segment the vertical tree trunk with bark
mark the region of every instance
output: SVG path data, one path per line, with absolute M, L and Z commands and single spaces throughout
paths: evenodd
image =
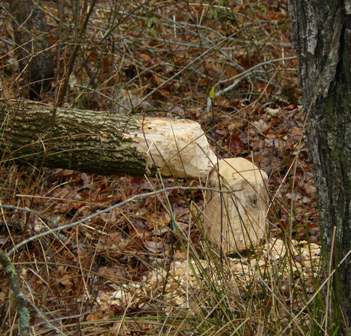
M 293 22 L 294 39 L 300 62 L 300 74 L 304 97 L 304 107 L 309 121 L 308 136 L 309 146 L 315 168 L 317 189 L 318 187 L 322 237 L 323 265 L 326 277 L 329 267 L 337 270 L 330 281 L 330 295 L 328 299 L 329 304 L 326 308 L 331 314 L 323 327 L 327 327 L 334 334 L 351 335 L 351 256 L 346 255 L 351 249 L 351 66 L 351 0 L 290 0 L 290 11 Z
M 48 28 L 43 10 L 38 6 L 34 4 L 31 0 L 9 0 L 9 11 L 12 17 L 12 22 L 16 47 L 15 51 L 21 73 L 22 82 L 21 85 L 21 95 L 26 98 L 40 100 L 41 93 L 49 90 L 50 84 L 54 77 L 54 62 L 53 55 L 49 49 L 48 34 Z

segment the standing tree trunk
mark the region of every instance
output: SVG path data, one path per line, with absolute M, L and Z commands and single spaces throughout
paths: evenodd
M 323 327 L 335 334 L 351 335 L 351 258 L 348 254 L 351 249 L 351 67 L 351 0 L 290 0 L 290 11 L 293 22 L 293 30 L 295 43 L 300 62 L 300 74 L 304 98 L 304 107 L 309 120 L 308 138 L 309 146 L 315 168 L 316 182 L 319 196 L 320 218 L 322 237 L 322 245 L 323 269 L 326 277 L 335 268 L 335 272 L 330 279 L 330 290 L 325 290 L 326 298 L 326 309 L 330 314 L 324 322 Z
M 42 93 L 50 89 L 50 84 L 54 78 L 54 61 L 52 53 L 49 49 L 48 34 L 48 28 L 43 10 L 38 5 L 34 5 L 32 0 L 9 0 L 9 11 L 11 15 L 14 36 L 16 47 L 15 51 L 21 73 L 22 82 L 20 92 L 23 97 L 36 100 L 40 100 Z

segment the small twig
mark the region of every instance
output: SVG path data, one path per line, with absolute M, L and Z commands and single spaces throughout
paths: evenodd
M 209 190 L 222 192 L 226 192 L 214 188 L 200 187 L 192 187 L 176 186 L 174 187 L 169 187 L 141 194 L 135 195 L 117 204 L 111 206 L 87 216 L 77 221 L 51 229 L 33 236 L 23 241 L 16 245 L 8 252 L 8 256 L 10 256 L 20 248 L 31 242 L 43 237 L 47 236 L 66 229 L 69 229 L 95 218 L 102 214 L 110 212 L 114 209 L 123 207 L 123 206 L 136 200 L 143 199 L 148 197 L 153 196 L 166 192 L 176 190 Z M 231 190 L 227 192 L 230 193 L 239 190 Z M 0 209 L 2 206 L 0 204 Z
M 291 326 L 300 316 L 307 308 L 311 303 L 316 298 L 323 288 L 327 285 L 330 280 L 341 266 L 351 254 L 351 250 L 349 250 L 340 261 L 336 266 L 328 275 L 326 279 L 325 279 L 314 293 L 307 302 L 304 307 L 301 308 L 299 312 L 295 315 L 289 323 L 281 333 L 282 335 L 286 333 L 286 332 Z
M 280 62 L 288 60 L 292 60 L 296 58 L 296 56 L 290 56 L 292 57 L 288 57 L 273 59 L 259 63 L 248 69 L 232 77 L 218 82 L 212 87 L 211 91 L 215 92 L 214 93 L 212 97 L 208 97 L 207 104 L 207 112 L 209 112 L 212 106 L 212 99 L 221 96 L 226 93 L 238 86 L 241 81 L 249 76 L 253 73 L 259 68 L 266 65 L 278 62 Z M 224 84 L 229 83 L 227 82 L 232 82 L 230 85 L 221 90 L 217 91 L 216 90 L 217 87 Z
M 59 328 L 55 326 L 52 322 L 56 321 L 54 320 L 49 320 L 47 316 L 34 304 L 28 300 L 26 300 L 27 304 L 31 306 L 31 307 L 35 312 L 43 321 L 42 323 L 44 324 L 49 328 L 50 328 L 55 331 L 57 335 L 63 336 L 67 336 L 66 334 L 62 332 Z
M 326 301 L 325 306 L 325 313 L 324 320 L 325 324 L 324 331 L 325 329 L 324 335 L 327 336 L 328 330 L 328 317 L 331 316 L 332 309 L 330 300 L 332 280 L 334 280 L 331 278 L 329 282 L 328 280 L 325 298 Z M 330 274 L 332 270 L 334 256 L 335 250 L 335 244 L 336 226 L 333 227 L 332 238 L 331 249 L 329 257 L 328 274 Z
M 232 77 L 231 78 L 220 81 L 214 86 L 216 86 L 230 82 L 234 81 L 232 84 L 222 90 L 218 91 L 215 96 L 219 96 L 229 91 L 235 87 L 238 84 L 237 81 L 241 82 L 240 81 L 254 72 L 259 68 L 266 65 L 279 62 L 296 59 L 296 56 L 290 56 L 292 57 L 279 58 L 268 60 L 257 64 L 239 74 Z
M 140 106 L 145 101 L 156 92 L 168 84 L 173 80 L 179 76 L 193 65 L 203 58 L 216 49 L 220 48 L 223 43 L 229 38 L 235 35 L 234 33 L 228 37 L 224 38 L 214 45 L 206 50 L 198 56 L 193 59 L 177 72 L 148 93 L 147 93 L 135 107 L 136 108 Z
M 27 306 L 27 301 L 21 291 L 20 283 L 17 272 L 15 267 L 9 258 L 9 257 L 4 251 L 0 250 L 0 263 L 3 267 L 6 275 L 8 276 L 10 283 L 10 287 L 14 294 L 15 298 L 15 302 L 17 313 L 19 317 L 19 336 L 25 336 L 30 335 L 30 323 L 29 325 L 30 315 Z
M 77 56 L 80 49 L 80 39 L 81 41 L 86 30 L 89 19 L 92 13 L 96 3 L 96 0 L 93 0 L 89 7 L 88 11 L 75 38 L 76 39 L 74 47 L 72 52 L 69 58 L 67 67 L 63 77 L 63 82 L 59 89 L 57 94 L 57 98 L 53 112 L 53 122 L 55 121 L 56 115 L 56 111 L 57 107 L 59 107 L 63 105 L 67 89 L 69 83 L 69 79 L 74 67 Z M 87 3 L 84 4 L 87 6 Z

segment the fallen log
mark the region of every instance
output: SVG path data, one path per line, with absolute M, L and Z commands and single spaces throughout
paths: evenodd
M 197 122 L 184 119 L 154 118 L 107 112 L 100 112 L 70 108 L 54 108 L 41 103 L 29 101 L 0 101 L 0 118 L 1 130 L 0 151 L 5 160 L 23 161 L 32 164 L 58 168 L 66 168 L 102 174 L 125 174 L 142 176 L 146 173 L 158 171 L 165 176 L 199 178 L 208 178 L 208 186 L 214 190 L 206 193 L 204 215 L 204 234 L 226 253 L 238 252 L 258 245 L 265 236 L 267 206 L 267 194 L 266 189 L 267 175 L 248 160 L 241 158 L 218 160 L 212 151 L 201 127 Z M 219 188 L 225 192 L 218 192 Z
M 185 119 L 175 119 L 139 116 L 71 108 L 54 108 L 48 105 L 31 101 L 16 101 L 0 101 L 0 114 L 1 134 L 0 151 L 12 160 L 28 162 L 36 165 L 59 168 L 65 168 L 107 175 L 120 173 L 141 176 L 149 172 L 155 172 L 158 168 L 162 175 L 178 177 L 205 177 L 216 162 L 216 158 L 199 123 Z

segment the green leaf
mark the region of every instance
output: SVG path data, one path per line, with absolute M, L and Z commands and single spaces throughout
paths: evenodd
M 214 99 L 216 96 L 216 90 L 215 86 L 213 86 L 210 91 L 209 93 L 209 97 L 212 99 Z

